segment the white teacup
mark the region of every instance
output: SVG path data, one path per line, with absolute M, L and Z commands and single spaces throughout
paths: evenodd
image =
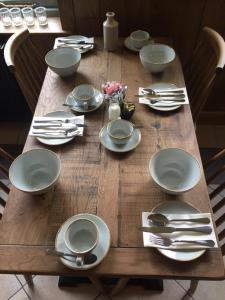
M 124 144 L 128 142 L 132 135 L 133 131 L 133 124 L 130 122 L 123 119 L 117 119 L 108 123 L 107 128 L 107 132 L 111 140 L 116 144 Z
M 149 40 L 149 36 L 150 37 L 148 32 L 142 30 L 138 30 L 133 32 L 130 34 L 130 39 L 134 47 L 138 49 L 141 48 L 147 44 L 145 43 Z
M 88 105 L 89 106 L 93 103 L 95 94 L 95 91 L 93 86 L 88 84 L 84 84 L 77 86 L 72 92 L 73 97 L 74 97 L 78 104 L 78 105 L 82 107 L 86 110 L 88 109 Z
M 84 263 L 84 257 L 88 254 L 95 248 L 97 244 L 99 239 L 99 235 L 97 227 L 94 223 L 88 219 L 84 218 L 81 218 L 76 220 L 68 226 L 64 236 L 66 245 L 69 250 L 76 255 L 76 262 L 78 266 L 82 266 Z

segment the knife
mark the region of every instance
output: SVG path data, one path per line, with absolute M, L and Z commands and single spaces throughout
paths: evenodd
M 162 98 L 164 100 L 176 100 L 181 99 L 185 100 L 185 95 L 183 94 L 175 94 L 177 95 L 172 94 L 168 94 L 160 95 L 162 94 L 158 95 L 160 94 L 155 95 L 145 94 L 141 94 L 139 95 L 135 95 L 135 97 L 143 98 L 152 99 L 157 99 Z
M 96 44 L 92 42 L 82 41 L 78 41 L 71 39 L 60 39 L 57 41 L 62 42 L 65 44 L 69 44 L 80 45 L 96 45 Z
M 152 227 L 154 226 L 150 227 L 141 226 L 137 228 L 141 231 L 155 233 L 171 233 L 181 231 L 197 232 L 206 234 L 210 234 L 212 232 L 212 228 L 210 226 L 192 227 L 188 228 L 168 227 L 164 226 Z
M 76 127 L 84 127 L 84 124 L 74 124 L 74 126 L 72 127 L 66 128 L 61 126 L 66 125 L 61 123 L 57 124 L 53 123 L 53 124 L 33 125 L 32 127 L 35 129 L 41 129 L 58 130 L 65 130 L 72 129 L 74 130 L 78 128 Z M 72 123 L 71 124 L 72 126 Z
M 168 89 L 170 90 L 166 89 L 168 90 L 154 90 L 155 93 L 157 94 L 161 94 L 163 93 L 167 94 L 168 93 L 172 93 L 177 94 L 184 93 L 184 89 Z M 151 93 L 154 91 L 151 89 L 145 88 L 143 88 L 143 89 L 144 91 L 150 93 Z

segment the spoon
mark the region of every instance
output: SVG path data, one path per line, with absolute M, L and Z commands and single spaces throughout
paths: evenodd
M 67 257 L 76 258 L 76 255 L 69 253 L 58 251 L 54 249 L 49 248 L 49 249 L 46 250 L 47 254 L 50 255 L 62 257 L 62 258 L 67 259 Z M 90 264 L 94 263 L 97 259 L 97 256 L 95 254 L 91 253 L 92 254 L 89 254 L 85 256 L 84 257 L 84 264 Z
M 147 218 L 152 225 L 159 226 L 164 226 L 170 222 L 173 221 L 177 221 L 195 222 L 199 223 L 208 224 L 210 223 L 210 219 L 206 217 L 194 218 L 192 219 L 188 218 L 174 219 L 170 219 L 164 215 L 159 213 L 153 213 L 155 214 L 150 214 Z

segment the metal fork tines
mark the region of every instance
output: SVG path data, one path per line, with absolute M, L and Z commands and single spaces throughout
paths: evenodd
M 169 238 L 156 236 L 152 235 L 149 236 L 149 241 L 154 244 L 165 247 L 168 247 L 176 243 L 184 243 L 200 245 L 200 246 L 213 247 L 215 244 L 213 240 L 178 240 L 174 240 Z

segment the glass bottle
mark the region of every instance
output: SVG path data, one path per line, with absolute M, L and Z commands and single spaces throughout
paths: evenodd
M 118 22 L 114 19 L 115 13 L 113 12 L 107 12 L 106 15 L 107 19 L 104 21 L 103 26 L 103 34 L 104 44 L 104 48 L 109 51 L 113 51 L 117 49 L 118 45 Z
M 108 108 L 109 120 L 111 121 L 115 119 L 118 119 L 120 117 L 121 111 L 119 103 L 117 99 L 115 98 L 113 98 L 109 100 L 109 110 Z

